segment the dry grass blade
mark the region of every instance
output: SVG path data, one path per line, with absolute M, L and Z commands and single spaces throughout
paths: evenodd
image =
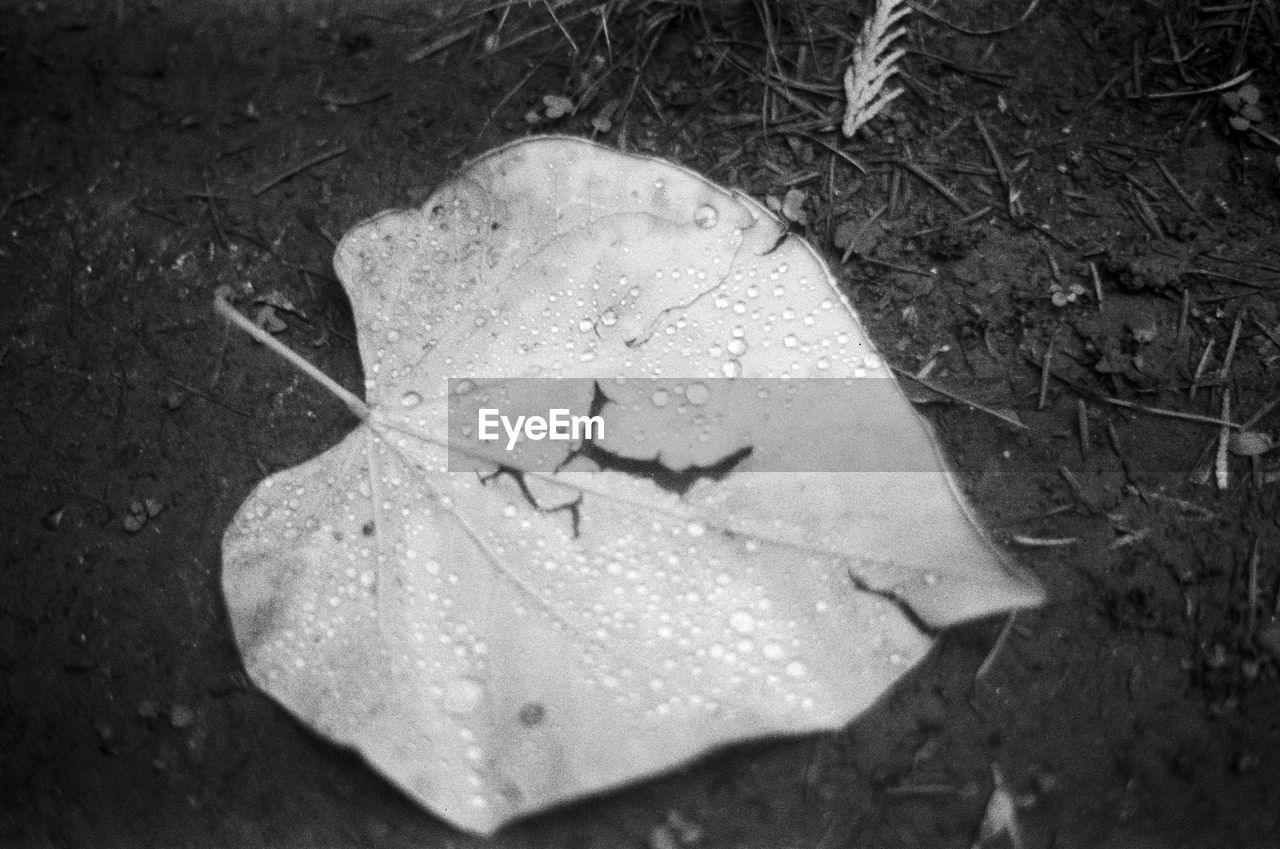
M 989 29 L 981 30 L 967 28 L 945 18 L 925 7 L 915 3 L 909 4 L 913 9 L 931 19 L 963 34 L 976 37 L 984 37 L 1001 34 L 1015 28 L 1027 20 L 1037 7 L 1039 0 L 1032 0 L 1020 16 L 1010 23 Z

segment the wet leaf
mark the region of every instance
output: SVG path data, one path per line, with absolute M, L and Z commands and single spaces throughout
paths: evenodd
M 1038 586 L 1014 573 L 971 520 L 923 420 L 911 409 L 818 255 L 758 203 L 677 166 L 563 136 L 517 142 L 482 156 L 417 210 L 387 212 L 356 226 L 340 242 L 334 264 L 352 304 L 367 381 L 363 423 L 326 454 L 265 480 L 241 507 L 223 539 L 224 595 L 246 668 L 255 682 L 320 734 L 352 748 L 412 796 L 460 828 L 488 834 L 515 817 L 655 774 L 734 740 L 839 728 L 872 704 L 932 643 L 926 630 L 1042 600 Z M 598 411 L 607 427 L 598 444 L 526 440 L 508 454 L 449 413 L 481 406 L 492 393 L 522 412 L 551 406 Z M 871 393 L 875 403 L 836 405 L 810 423 L 757 380 L 804 387 L 801 377 Z M 783 472 L 808 460 L 834 469 L 841 452 L 883 463 L 876 471 Z

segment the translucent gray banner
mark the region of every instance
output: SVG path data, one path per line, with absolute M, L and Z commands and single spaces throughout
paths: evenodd
M 588 378 L 456 379 L 448 381 L 449 470 L 482 470 L 500 466 L 529 471 L 623 469 L 651 475 L 713 475 L 733 472 L 939 472 L 940 460 L 927 427 L 892 379 L 868 377 L 843 379 L 712 379 Z

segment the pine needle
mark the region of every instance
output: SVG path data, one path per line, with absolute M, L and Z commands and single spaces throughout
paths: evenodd
M 906 33 L 905 27 L 895 27 L 911 11 L 904 0 L 877 0 L 876 13 L 864 25 L 855 46 L 852 65 L 846 70 L 843 82 L 847 101 L 841 132 L 847 137 L 851 137 L 904 91 L 900 88 L 885 92 L 885 84 L 896 71 L 896 64 L 905 53 L 904 49 L 890 49 L 892 44 Z

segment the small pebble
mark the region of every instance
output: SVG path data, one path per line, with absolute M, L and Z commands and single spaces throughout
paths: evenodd
M 183 729 L 191 726 L 195 721 L 195 713 L 191 708 L 184 705 L 173 705 L 169 711 L 170 723 L 175 729 Z

